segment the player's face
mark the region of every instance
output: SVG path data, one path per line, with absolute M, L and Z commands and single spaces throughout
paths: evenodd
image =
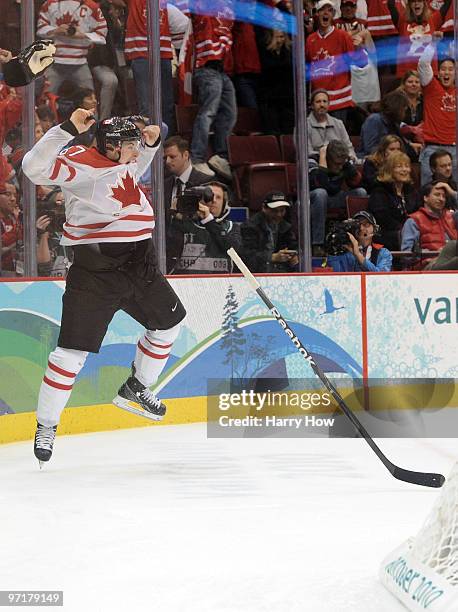
M 210 187 L 213 193 L 214 198 L 212 202 L 208 206 L 212 215 L 216 218 L 220 216 L 223 210 L 224 204 L 224 193 L 222 188 L 216 185 L 211 185 Z
M 408 77 L 404 83 L 404 88 L 407 94 L 411 95 L 415 95 L 419 94 L 421 90 L 420 80 L 417 76 L 412 75 Z
M 440 157 L 436 160 L 436 164 L 434 169 L 436 173 L 443 177 L 449 179 L 452 175 L 452 160 L 449 155 L 445 155 Z
M 455 74 L 454 63 L 450 61 L 445 61 L 441 63 L 438 74 L 438 78 L 442 85 L 447 88 L 453 86 L 455 81 Z
M 395 142 L 390 143 L 385 150 L 385 159 L 389 157 L 392 153 L 397 151 L 401 151 L 401 145 L 399 142 L 395 141 Z
M 437 213 L 439 213 L 444 209 L 446 201 L 446 197 L 445 190 L 439 187 L 433 187 L 429 196 L 425 196 L 424 199 L 425 204 L 427 204 L 430 209 Z
M 136 140 L 130 141 L 124 141 L 121 143 L 119 163 L 124 164 L 131 163 L 136 161 L 139 155 L 140 141 Z
M 313 99 L 312 105 L 312 109 L 314 113 L 317 117 L 324 117 L 328 111 L 329 107 L 329 100 L 328 96 L 324 93 L 318 93 Z
M 164 158 L 166 166 L 169 172 L 175 176 L 180 176 L 187 168 L 189 164 L 189 152 L 187 151 L 181 152 L 177 146 L 175 145 L 166 148 L 164 152 Z
M 321 9 L 317 12 L 319 25 L 320 29 L 325 29 L 329 28 L 332 24 L 334 13 L 334 11 L 331 5 L 326 5 Z

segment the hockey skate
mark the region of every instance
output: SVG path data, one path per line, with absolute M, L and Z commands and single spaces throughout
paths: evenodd
M 57 426 L 47 427 L 41 424 L 37 420 L 37 427 L 35 435 L 34 448 L 34 453 L 39 462 L 40 468 L 41 469 L 44 462 L 48 462 L 52 455 L 54 442 L 56 434 Z
M 146 418 L 157 421 L 162 420 L 166 412 L 166 406 L 156 397 L 152 391 L 135 378 L 135 368 L 132 363 L 132 374 L 120 388 L 117 395 L 113 400 L 113 404 L 123 409 Z

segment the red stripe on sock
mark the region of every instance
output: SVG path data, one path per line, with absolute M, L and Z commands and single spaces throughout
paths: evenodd
M 52 363 L 53 362 L 48 361 L 48 366 L 49 368 L 57 373 L 70 378 L 75 378 L 76 374 L 65 370 L 59 367 Z
M 172 347 L 172 343 L 170 344 L 163 345 L 154 343 L 149 340 L 145 335 L 144 338 L 151 346 L 158 348 L 161 348 L 166 349 Z
M 64 390 L 69 391 L 67 390 L 72 390 L 73 386 L 74 385 L 64 385 L 56 382 L 44 376 L 43 381 L 44 382 L 50 386 L 51 386 L 60 390 Z
M 157 359 L 164 359 L 168 358 L 169 354 L 170 353 L 168 353 L 164 355 L 159 355 L 151 352 L 146 349 L 139 341 L 137 346 L 143 353 L 152 358 Z

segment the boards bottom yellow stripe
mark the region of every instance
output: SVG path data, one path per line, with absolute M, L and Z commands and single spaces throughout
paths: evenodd
M 140 427 L 145 427 L 182 424 L 206 421 L 207 399 L 205 395 L 201 397 L 170 399 L 166 399 L 167 413 L 163 420 L 155 422 L 120 409 L 111 404 L 96 405 L 64 409 L 58 429 L 58 435 L 83 433 Z M 36 412 L 31 412 L 0 416 L 0 444 L 33 439 L 35 433 L 36 423 Z

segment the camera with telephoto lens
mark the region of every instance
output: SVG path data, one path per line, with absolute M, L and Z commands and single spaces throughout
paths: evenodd
M 212 189 L 210 187 L 196 186 L 184 190 L 182 194 L 177 197 L 177 211 L 186 217 L 192 217 L 197 213 L 199 206 L 199 202 L 202 202 L 207 205 L 213 202 L 214 196 Z
M 44 231 L 51 233 L 63 233 L 63 225 L 65 221 L 65 211 L 64 206 L 60 206 L 56 207 L 51 206 L 45 202 L 37 205 L 37 219 L 42 216 L 47 216 L 50 220 L 49 224 Z
M 348 234 L 352 234 L 356 239 L 361 225 L 361 220 L 352 218 L 339 222 L 335 222 L 326 236 L 325 241 L 325 250 L 328 255 L 340 255 L 347 252 L 346 246 L 351 245 L 351 242 Z
M 71 24 L 70 24 L 67 29 L 67 34 L 70 36 L 72 36 L 76 33 L 76 29 L 75 25 Z

